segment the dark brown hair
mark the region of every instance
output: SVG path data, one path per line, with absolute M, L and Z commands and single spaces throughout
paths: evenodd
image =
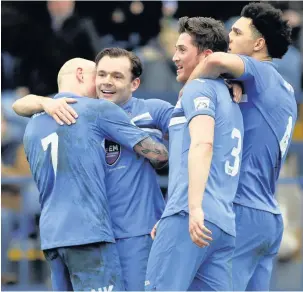
M 183 17 L 179 19 L 179 33 L 187 33 L 191 36 L 193 40 L 193 44 L 197 47 L 200 53 L 208 48 L 214 52 L 226 52 L 228 48 L 229 42 L 229 37 L 227 32 L 224 27 L 223 23 L 212 18 L 204 17 Z
M 143 70 L 141 61 L 138 56 L 137 56 L 133 53 L 124 49 L 116 47 L 111 47 L 113 48 L 106 48 L 99 52 L 95 60 L 96 66 L 97 66 L 99 62 L 103 57 L 108 56 L 111 58 L 127 57 L 130 60 L 131 66 L 132 80 L 141 76 Z

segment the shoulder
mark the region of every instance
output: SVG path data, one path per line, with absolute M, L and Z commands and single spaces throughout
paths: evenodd
M 210 97 L 216 95 L 216 92 L 218 88 L 222 86 L 220 81 L 216 80 L 200 78 L 191 81 L 185 86 L 183 92 L 183 96 L 195 96 L 198 94 L 206 95 Z
M 252 57 L 243 55 L 238 55 L 242 60 L 244 62 L 245 70 L 246 72 L 249 67 L 253 68 L 256 70 L 260 69 L 258 70 L 267 69 L 265 68 L 273 69 L 272 66 L 271 62 L 268 62 L 260 61 Z
M 147 107 L 154 109 L 166 108 L 170 108 L 174 106 L 173 105 L 166 101 L 159 99 L 147 99 L 149 100 L 145 100 L 145 103 Z
M 112 102 L 109 101 L 104 99 L 96 99 L 84 97 L 85 98 L 79 99 L 79 105 L 91 107 L 96 107 L 99 109 L 112 109 L 119 108 L 117 105 Z

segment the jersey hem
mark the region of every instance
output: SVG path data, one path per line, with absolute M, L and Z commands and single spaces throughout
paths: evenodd
M 263 211 L 271 213 L 277 215 L 281 215 L 281 211 L 279 210 L 275 210 L 266 208 L 258 207 L 252 204 L 249 204 L 245 203 L 235 200 L 234 203 L 235 204 L 243 206 L 249 208 Z
M 97 237 L 99 238 L 89 240 L 87 241 L 79 240 L 81 241 L 72 241 L 60 243 L 56 243 L 48 245 L 42 245 L 41 243 L 41 250 L 43 250 L 57 248 L 72 246 L 84 245 L 98 242 L 102 242 L 115 243 L 115 241 L 113 238 L 109 237 Z
M 149 235 L 152 230 L 152 229 L 154 225 L 149 229 L 149 230 L 145 232 L 135 233 L 126 233 L 123 235 L 116 235 L 115 238 L 117 240 L 130 238 L 142 236 L 147 235 Z
M 217 221 L 210 218 L 206 215 L 205 216 L 205 220 L 206 220 L 217 226 L 220 229 L 226 233 L 234 237 L 236 236 L 236 233 L 235 231 L 236 230 L 232 231 L 228 228 L 226 226 L 222 226 L 222 224 L 219 224 Z M 167 214 L 163 214 L 161 218 L 161 219 L 164 218 L 169 217 L 173 215 L 177 214 L 183 211 L 187 213 L 188 215 L 188 210 L 180 209 L 175 211 L 167 212 Z

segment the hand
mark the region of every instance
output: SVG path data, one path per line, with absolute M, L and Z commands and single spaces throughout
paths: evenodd
M 233 97 L 233 101 L 237 103 L 241 103 L 240 102 L 242 98 L 243 92 L 242 88 L 239 84 L 235 83 L 232 83 L 231 88 L 232 86 Z
M 204 222 L 204 213 L 201 207 L 199 207 L 189 211 L 189 231 L 191 238 L 194 243 L 200 247 L 202 247 L 209 246 L 209 242 L 205 240 L 212 241 L 212 238 L 206 234 L 212 235 L 211 234 L 213 233 L 205 227 Z
M 156 232 L 158 224 L 159 224 L 160 220 L 154 225 L 154 226 L 150 234 L 153 241 L 155 237 L 156 236 Z
M 60 99 L 45 98 L 43 101 L 43 107 L 44 111 L 54 119 L 58 124 L 63 125 L 65 124 L 70 125 L 73 123 L 76 123 L 76 118 L 78 118 L 78 116 L 74 109 L 70 106 L 67 104 L 72 103 L 76 103 L 77 101 L 76 99 L 70 98 L 58 98 Z

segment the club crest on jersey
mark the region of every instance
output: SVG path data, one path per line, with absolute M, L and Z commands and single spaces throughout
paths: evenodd
M 208 97 L 198 97 L 194 99 L 194 105 L 196 110 L 205 109 L 205 108 L 209 108 L 209 105 L 210 101 Z
M 107 140 L 105 140 L 106 163 L 109 165 L 112 165 L 116 163 L 119 158 L 121 154 L 121 146 L 118 144 L 114 142 Z

